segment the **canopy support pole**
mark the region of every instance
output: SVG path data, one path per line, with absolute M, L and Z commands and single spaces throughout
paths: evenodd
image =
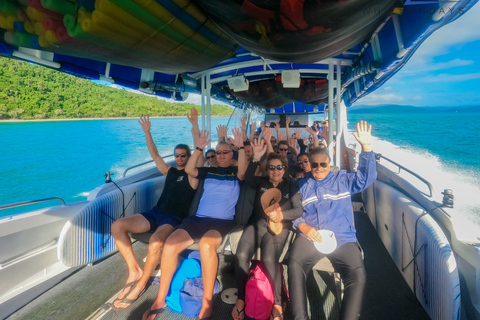
M 336 132 L 336 138 L 337 142 L 335 146 L 335 164 L 338 168 L 342 168 L 341 165 L 341 145 L 340 141 L 342 140 L 343 136 L 343 125 L 344 123 L 342 115 L 342 108 L 344 105 L 342 104 L 341 71 L 341 62 L 337 60 L 336 71 L 336 101 L 336 126 L 335 124 Z
M 334 67 L 333 60 L 329 60 L 328 77 L 328 118 L 329 124 L 328 145 L 328 149 L 331 161 L 334 161 L 333 154 L 333 115 L 334 103 L 333 98 L 334 92 L 333 94 L 335 84 L 334 83 Z
M 211 123 L 211 88 L 210 73 L 202 74 L 201 81 L 201 94 L 202 116 L 202 130 L 207 130 L 210 134 L 210 139 L 212 138 Z M 211 148 L 211 143 L 209 143 L 208 148 Z M 206 120 L 205 118 L 206 115 Z

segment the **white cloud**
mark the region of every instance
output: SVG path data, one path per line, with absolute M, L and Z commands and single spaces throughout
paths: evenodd
M 480 78 L 480 73 L 470 73 L 468 74 L 461 74 L 457 75 L 447 74 L 443 74 L 435 76 L 430 76 L 419 79 L 419 81 L 424 82 L 430 83 L 447 82 L 460 82 L 474 80 L 479 80 Z
M 404 101 L 405 100 L 404 98 L 393 93 L 385 92 L 386 93 L 380 92 L 374 92 L 365 97 L 361 98 L 362 99 L 358 101 L 362 103 L 360 104 L 371 105 L 393 104 L 397 104 Z
M 454 59 L 450 61 L 437 63 L 431 63 L 425 64 L 421 66 L 406 66 L 403 71 L 402 74 L 406 75 L 410 74 L 414 74 L 430 72 L 449 69 L 457 67 L 473 65 L 475 62 L 471 60 Z

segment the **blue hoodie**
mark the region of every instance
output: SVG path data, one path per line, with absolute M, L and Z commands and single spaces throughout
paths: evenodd
M 356 232 L 353 221 L 351 195 L 363 191 L 375 182 L 377 177 L 375 156 L 374 152 L 361 152 L 357 172 L 354 173 L 343 170 L 335 172 L 331 172 L 322 180 L 317 182 L 311 174 L 299 181 L 299 185 L 302 196 L 302 202 L 304 209 L 303 216 L 293 221 L 293 226 L 297 231 L 299 225 L 304 222 L 318 230 L 323 229 L 334 231 L 339 246 L 348 242 L 356 242 Z

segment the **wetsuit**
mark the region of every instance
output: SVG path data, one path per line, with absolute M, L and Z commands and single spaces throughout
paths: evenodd
M 281 299 L 282 279 L 280 266 L 278 262 L 279 258 L 284 246 L 292 220 L 301 216 L 303 211 L 299 189 L 292 180 L 284 178 L 276 187 L 282 192 L 282 198 L 279 203 L 283 214 L 283 229 L 280 234 L 276 235 L 270 232 L 267 226 L 267 221 L 268 217 L 263 210 L 261 203 L 261 197 L 265 191 L 274 187 L 267 177 L 258 177 L 254 175 L 259 162 L 255 162 L 251 161 L 245 173 L 245 180 L 248 186 L 256 190 L 254 208 L 251 216 L 239 242 L 236 254 L 235 266 L 238 288 L 238 298 L 245 301 L 245 288 L 248 278 L 249 268 L 250 262 L 257 248 L 261 248 L 261 258 L 264 264 L 267 274 L 274 289 L 274 303 L 281 306 Z

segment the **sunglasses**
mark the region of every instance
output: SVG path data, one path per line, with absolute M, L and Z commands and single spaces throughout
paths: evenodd
M 318 167 L 319 166 L 323 167 L 321 168 L 326 168 L 328 167 L 328 163 L 327 162 L 323 162 L 319 163 L 312 162 L 311 165 L 312 168 L 314 169 Z
M 279 148 L 280 151 L 288 151 L 288 147 L 287 149 Z
M 276 169 L 279 171 L 283 170 L 284 166 L 283 168 L 283 165 L 279 165 L 275 166 L 273 165 L 269 165 L 268 169 L 271 171 L 274 171 Z
M 183 153 L 179 154 L 175 154 L 175 158 L 179 158 L 180 157 L 185 158 L 186 157 L 186 153 Z
M 204 157 L 208 160 L 212 158 L 215 158 L 216 156 L 217 155 L 212 155 L 210 156 Z
M 302 161 L 298 161 L 298 164 L 301 165 L 303 163 L 308 163 L 309 161 L 310 160 L 306 159 Z
M 218 155 L 223 154 L 227 154 L 231 152 L 231 150 L 222 150 L 224 151 L 220 150 L 217 150 L 216 153 Z
M 275 142 L 277 140 L 275 139 L 270 139 L 271 142 Z

